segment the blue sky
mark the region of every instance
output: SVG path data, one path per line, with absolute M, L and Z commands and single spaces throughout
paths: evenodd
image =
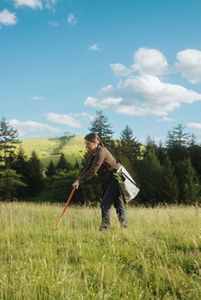
M 14 128 L 18 129 L 21 138 L 62 135 L 65 131 L 76 134 L 86 134 L 97 111 L 101 109 L 113 126 L 114 136 L 118 138 L 126 125 L 133 129 L 134 135 L 143 143 L 149 135 L 157 141 L 166 139 L 168 130 L 171 130 L 180 123 L 186 127 L 186 131 L 194 133 L 199 141 L 201 140 L 201 0 L 170 0 L 166 1 L 158 0 L 0 0 L 0 117 L 5 117 Z

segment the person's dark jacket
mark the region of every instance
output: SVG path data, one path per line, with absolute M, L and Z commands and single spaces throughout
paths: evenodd
M 102 169 L 105 169 L 109 171 L 110 172 L 114 172 L 118 170 L 120 166 L 120 165 L 112 155 L 106 148 L 99 145 L 96 149 L 92 154 L 91 158 L 87 166 L 78 178 L 79 182 L 82 183 L 86 181 L 98 173 L 100 175 Z

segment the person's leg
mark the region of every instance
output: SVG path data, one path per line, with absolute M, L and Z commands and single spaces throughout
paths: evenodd
M 119 198 L 116 199 L 114 203 L 115 209 L 116 207 L 116 212 L 122 228 L 127 228 L 128 226 L 127 214 L 126 211 L 123 199 L 120 195 Z
M 101 222 L 100 230 L 108 229 L 110 226 L 110 213 L 112 204 L 114 201 L 115 196 L 117 192 L 115 183 L 113 178 L 112 178 L 103 196 L 101 203 L 101 208 L 102 224 Z
M 116 188 L 116 192 L 117 190 L 114 200 L 114 206 L 116 210 L 116 212 L 122 228 L 127 228 L 128 226 L 127 214 L 126 211 L 123 197 L 121 195 L 117 181 L 115 179 Z

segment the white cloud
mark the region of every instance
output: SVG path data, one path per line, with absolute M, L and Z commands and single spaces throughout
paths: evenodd
M 53 12 L 55 12 L 55 6 L 57 2 L 57 0 L 43 0 L 44 4 L 45 7 L 49 10 Z
M 168 64 L 166 59 L 164 55 L 158 50 L 157 49 L 139 48 L 134 54 L 133 56 L 134 64 L 128 67 L 120 63 L 110 64 L 110 66 L 115 76 L 128 76 L 135 72 L 139 72 L 141 74 L 162 75 L 167 73 L 168 68 Z
M 49 20 L 48 25 L 55 27 L 58 27 L 59 25 L 59 23 L 54 21 L 50 21 Z
M 48 121 L 59 124 L 67 125 L 73 128 L 80 128 L 81 126 L 80 121 L 76 119 L 76 118 L 71 115 L 67 114 L 48 113 L 45 114 L 45 115 Z
M 14 2 L 17 8 L 18 7 L 22 7 L 24 6 L 29 7 L 33 9 L 41 9 L 43 8 L 43 4 L 41 0 L 14 0 Z
M 187 127 L 197 129 L 201 129 L 201 123 L 195 122 L 189 122 L 188 124 L 187 122 Z
M 86 105 L 99 108 L 104 109 L 108 108 L 122 114 L 131 115 L 150 115 L 167 116 L 169 112 L 179 108 L 182 103 L 192 103 L 196 101 L 201 101 L 201 94 L 195 92 L 187 89 L 179 85 L 167 83 L 162 82 L 157 76 L 145 74 L 140 76 L 136 76 L 132 78 L 128 78 L 123 81 L 120 81 L 116 88 L 109 86 L 108 90 L 103 88 L 100 92 L 100 96 L 98 100 L 92 97 L 87 97 L 84 103 Z M 102 90 L 104 96 L 102 98 Z
M 102 48 L 96 43 L 92 45 L 89 47 L 90 52 L 91 51 L 101 52 L 102 50 Z
M 178 84 L 174 84 L 165 82 L 158 77 L 162 75 L 170 74 L 177 69 L 177 72 L 180 71 L 193 82 L 198 82 L 201 78 L 201 51 L 189 49 L 182 51 L 177 54 L 177 58 L 179 62 L 176 67 L 169 66 L 165 56 L 158 49 L 139 48 L 133 55 L 134 64 L 128 67 L 120 63 L 109 64 L 115 76 L 126 76 L 116 86 L 108 85 L 101 88 L 97 93 L 97 97 L 87 97 L 84 102 L 85 105 L 101 109 L 109 109 L 122 114 L 131 115 L 156 115 L 161 117 L 158 121 L 172 122 L 176 120 L 169 117 L 168 113 L 178 108 L 184 103 L 191 104 L 197 101 L 201 101 L 201 93 L 188 89 Z M 134 75 L 137 71 L 139 75 Z
M 15 25 L 17 22 L 16 14 L 15 13 L 11 13 L 9 10 L 5 9 L 4 10 L 0 12 L 0 25 Z
M 133 68 L 129 68 L 122 64 L 118 63 L 114 64 L 110 64 L 110 66 L 115 76 L 127 76 L 133 73 L 134 69 L 133 71 Z
M 108 85 L 103 87 L 102 87 L 100 91 L 99 90 L 100 96 L 101 94 L 103 98 L 105 94 L 106 95 L 108 95 L 106 94 L 111 93 L 114 91 L 114 87 L 112 85 Z
M 36 96 L 38 95 L 31 97 L 31 100 L 36 101 L 43 101 L 44 99 L 44 97 L 42 96 Z
M 182 76 L 186 78 L 189 82 L 194 83 L 200 83 L 201 81 L 201 51 L 194 49 L 186 49 L 177 53 L 177 57 L 178 63 L 176 63 L 175 68 L 177 71 L 181 72 Z
M 95 116 L 85 112 L 80 112 L 82 113 L 77 113 L 73 114 L 74 116 L 75 117 L 80 119 L 78 120 L 88 121 L 92 121 L 93 120 Z
M 74 15 L 75 14 L 69 13 L 67 18 L 67 22 L 72 26 L 76 24 L 78 22 Z
M 165 116 L 161 118 L 157 121 L 162 122 L 162 121 L 169 122 L 173 122 L 176 120 L 174 118 L 170 118 L 170 117 Z
M 133 68 L 143 74 L 146 73 L 146 74 L 159 75 L 166 73 L 168 65 L 167 61 L 165 57 L 160 51 L 156 49 L 140 48 L 134 53 L 133 60 L 134 58 L 134 63 Z
M 55 12 L 55 6 L 57 2 L 57 0 L 13 0 L 17 8 L 24 7 L 28 7 L 34 9 L 41 9 L 45 8 L 51 11 L 51 12 Z
M 107 108 L 112 108 L 117 107 L 121 104 L 122 100 L 121 98 L 114 98 L 110 97 L 103 99 L 100 102 L 99 100 L 92 97 L 88 97 L 85 101 L 84 105 L 89 106 L 102 109 Z
M 29 132 L 41 132 L 45 131 L 52 132 L 61 132 L 61 129 L 57 128 L 47 124 L 33 121 L 30 120 L 26 121 L 21 121 L 14 119 L 12 119 L 8 121 L 10 125 L 18 131 L 19 135 L 23 136 L 24 135 Z

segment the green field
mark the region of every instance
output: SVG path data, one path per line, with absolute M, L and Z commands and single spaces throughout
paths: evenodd
M 22 140 L 22 146 L 27 156 L 30 157 L 32 151 L 35 151 L 40 159 L 43 166 L 47 166 L 50 160 L 57 161 L 60 153 L 64 153 L 64 154 L 66 158 L 70 163 L 74 164 L 76 160 L 80 161 L 84 154 L 85 150 L 83 136 L 74 136 L 68 140 L 63 137 L 47 138 L 36 138 L 26 139 Z
M 55 229 L 55 222 L 64 206 L 57 205 L 22 203 L 0 203 L 0 300 L 21 300 L 70 299 L 74 300 L 87 299 L 110 299 L 114 300 L 123 299 L 187 299 L 192 300 L 201 299 L 201 255 L 200 208 L 190 207 L 128 208 L 129 220 L 129 229 L 120 229 L 114 210 L 112 216 L 112 227 L 110 232 L 99 232 L 100 212 L 98 208 L 83 208 L 70 207 L 60 225 L 59 230 Z

